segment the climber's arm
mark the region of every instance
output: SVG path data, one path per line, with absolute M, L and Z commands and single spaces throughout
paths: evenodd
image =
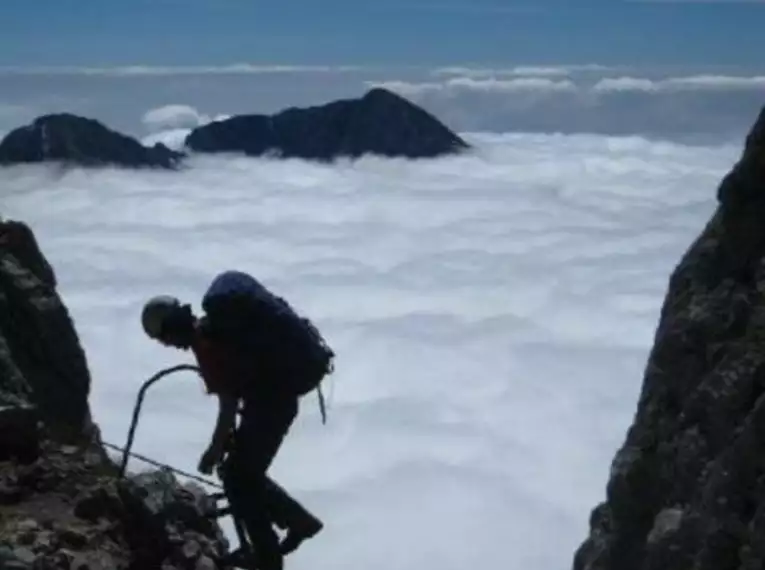
M 225 446 L 235 425 L 238 402 L 238 398 L 224 392 L 218 393 L 219 408 L 216 423 L 210 444 L 202 456 L 198 467 L 200 472 L 207 474 L 211 473 L 214 466 L 219 463 L 225 451 Z

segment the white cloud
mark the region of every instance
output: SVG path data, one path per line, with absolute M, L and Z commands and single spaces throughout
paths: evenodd
M 487 79 L 457 78 L 450 79 L 446 83 L 446 88 L 461 88 L 473 90 L 499 91 L 508 92 L 541 91 L 569 91 L 576 90 L 575 84 L 569 80 L 553 80 L 545 78 L 532 78 L 498 79 L 491 78 Z
M 434 73 L 420 81 L 412 77 L 366 82 L 367 86 L 380 85 L 411 99 L 457 130 L 493 131 L 628 134 L 666 138 L 678 141 L 742 140 L 761 108 L 765 77 L 756 73 L 737 75 L 715 72 L 659 77 L 653 72 L 617 75 L 602 77 L 602 73 L 536 76 L 491 75 L 469 69 L 451 68 L 448 73 L 442 68 L 439 74 Z
M 542 69 L 526 69 L 527 76 L 510 77 L 502 75 L 499 70 L 485 70 L 454 67 L 437 70 L 433 75 L 448 76 L 444 80 L 419 82 L 394 80 L 376 82 L 368 80 L 367 85 L 379 85 L 404 94 L 416 95 L 421 93 L 463 91 L 510 93 L 517 92 L 591 92 L 604 94 L 614 92 L 636 91 L 648 93 L 694 91 L 723 91 L 765 89 L 765 76 L 696 75 L 654 79 L 626 76 L 602 78 L 592 85 L 588 85 L 570 78 L 554 79 L 555 75 L 563 75 L 562 69 L 551 68 L 546 72 Z
M 437 68 L 430 73 L 435 76 L 446 75 L 458 75 L 468 77 L 518 76 L 539 76 L 543 77 L 566 76 L 570 75 L 574 72 L 583 71 L 603 71 L 609 69 L 605 66 L 594 64 L 582 64 L 578 65 L 557 65 L 551 66 L 529 65 L 522 65 L 504 68 L 495 68 L 454 66 Z
M 404 95 L 414 95 L 431 92 L 467 91 L 480 92 L 517 93 L 535 92 L 539 93 L 569 91 L 576 91 L 576 85 L 569 79 L 560 80 L 538 77 L 524 77 L 508 79 L 498 79 L 493 77 L 478 79 L 471 77 L 455 77 L 439 82 L 373 81 L 366 82 L 368 86 L 376 86 L 386 88 Z
M 611 92 L 634 91 L 639 91 L 650 92 L 657 91 L 658 87 L 656 82 L 649 79 L 628 77 L 620 77 L 618 78 L 608 78 L 600 80 L 593 86 L 593 90 L 597 92 Z
M 532 66 L 520 66 L 510 70 L 510 73 L 515 75 L 536 76 L 563 76 L 571 74 L 571 69 L 564 67 L 554 67 Z
M 587 531 L 588 512 L 603 496 L 611 458 L 631 421 L 669 272 L 705 223 L 714 203 L 716 184 L 735 159 L 738 147 L 692 148 L 628 138 L 507 135 L 469 138 L 479 144 L 474 155 L 423 162 L 371 159 L 331 166 L 291 161 L 195 157 L 190 170 L 178 173 L 105 171 L 56 173 L 35 167 L 4 170 L 4 215 L 29 220 L 59 276 L 62 292 L 81 334 L 93 373 L 92 405 L 107 441 L 123 445 L 139 384 L 161 367 L 189 360 L 189 356 L 151 343 L 142 335 L 138 315 L 147 296 L 168 291 L 198 304 L 213 272 L 230 267 L 248 269 L 314 319 L 338 353 L 337 371 L 328 388 L 329 424 L 322 427 L 314 397 L 304 400 L 303 412 L 272 469 L 275 477 L 327 522 L 326 530 L 290 558 L 290 569 L 381 570 L 492 568 L 565 569 Z M 213 427 L 215 406 L 192 375 L 166 379 L 149 392 L 137 433 L 134 450 L 193 472 Z
M 597 92 L 632 91 L 650 92 L 654 93 L 676 91 L 719 91 L 765 89 L 765 76 L 736 76 L 714 75 L 695 75 L 697 76 L 673 77 L 655 80 L 650 79 L 630 77 L 608 78 L 602 79 L 594 85 L 593 90 Z
M 145 145 L 150 146 L 160 142 L 173 149 L 180 150 L 184 145 L 185 138 L 192 129 L 213 122 L 227 119 L 229 115 L 218 115 L 214 117 L 201 113 L 195 108 L 187 105 L 173 104 L 150 110 L 142 117 L 142 122 L 151 134 L 143 138 L 141 142 Z
M 695 89 L 760 89 L 765 88 L 765 76 L 729 76 L 707 75 L 700 75 L 695 76 L 667 79 L 666 84 L 672 88 Z
M 143 117 L 142 122 L 150 131 L 155 132 L 160 130 L 176 128 L 195 128 L 210 121 L 209 117 L 201 114 L 194 108 L 187 105 L 169 105 L 148 111 Z

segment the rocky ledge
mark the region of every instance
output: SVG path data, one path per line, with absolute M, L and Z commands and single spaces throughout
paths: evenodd
M 343 157 L 356 158 L 368 154 L 390 157 L 430 158 L 457 153 L 469 148 L 468 144 L 431 114 L 402 97 L 382 88 L 373 88 L 360 98 L 333 101 L 327 104 L 303 108 L 290 108 L 273 115 L 239 115 L 196 128 L 187 137 L 185 143 L 189 149 L 198 152 L 235 152 L 253 156 L 270 155 L 286 158 L 298 158 L 325 161 Z
M 215 518 L 210 515 L 216 505 L 200 486 L 181 483 L 165 471 L 148 471 L 121 477 L 100 440 L 98 426 L 92 421 L 88 399 L 91 383 L 87 362 L 72 320 L 57 290 L 55 273 L 40 250 L 31 229 L 21 222 L 1 221 L 0 226 L 0 570 L 217 570 L 217 560 L 228 551 L 228 544 Z
M 624 442 L 613 459 L 605 500 L 591 512 L 589 535 L 574 555 L 574 570 L 752 570 L 765 568 L 765 223 L 765 108 L 747 137 L 743 153 L 718 187 L 718 207 L 671 274 L 653 345 L 647 364 L 635 415 Z
M 0 531 L 0 568 L 23 570 L 79 570 L 154 569 L 215 570 L 217 560 L 226 549 L 226 540 L 214 520 L 206 516 L 215 506 L 202 489 L 191 485 L 182 486 L 169 474 L 155 471 L 120 479 L 116 469 L 102 453 L 98 445 L 57 445 L 46 439 L 41 446 L 38 458 L 30 463 L 10 461 L 0 462 L 0 512 L 3 516 Z
M 67 113 L 46 115 L 38 118 L 31 124 L 11 131 L 0 143 L 0 165 L 51 162 L 88 167 L 103 166 L 116 166 L 130 168 L 151 168 L 176 169 L 184 154 L 173 151 L 160 143 L 148 148 L 136 140 L 108 128 L 99 121 Z

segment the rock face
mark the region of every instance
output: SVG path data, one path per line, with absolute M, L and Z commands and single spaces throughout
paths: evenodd
M 30 463 L 0 462 L 0 511 L 2 518 L 0 529 L 0 568 L 4 568 L 2 560 L 17 562 L 16 568 L 47 570 L 66 568 L 85 570 L 195 569 L 202 567 L 217 569 L 215 561 L 226 551 L 227 543 L 217 523 L 205 515 L 213 506 L 204 491 L 192 485 L 180 486 L 171 475 L 160 472 L 120 479 L 113 468 L 100 452 L 96 444 L 76 446 L 60 446 L 44 440 L 39 458 Z
M 427 112 L 403 98 L 381 88 L 374 88 L 359 99 L 334 101 L 324 105 L 305 108 L 290 108 L 274 115 L 241 115 L 196 128 L 187 137 L 185 143 L 190 150 L 201 152 L 234 152 L 254 156 L 271 154 L 285 158 L 297 158 L 326 161 L 341 157 L 357 158 L 368 153 L 390 157 L 430 158 L 459 152 L 468 148 L 467 143 Z
M 144 167 L 175 169 L 184 155 L 171 150 L 160 143 L 148 148 L 132 138 L 109 129 L 98 121 L 70 114 L 63 113 L 47 115 L 37 118 L 32 124 L 16 129 L 8 134 L 0 143 L 0 165 L 8 165 L 25 163 L 58 162 L 81 166 L 115 166 L 135 168 Z
M 57 292 L 55 274 L 40 250 L 33 234 L 25 224 L 12 222 L 0 222 L 0 372 L 0 405 L 34 403 L 41 411 L 50 427 L 63 431 L 81 432 L 89 421 L 88 397 L 90 386 L 90 377 L 84 353 L 81 347 L 68 312 Z
M 589 536 L 574 554 L 574 570 L 751 570 L 765 568 L 765 295 L 765 108 L 746 140 L 744 153 L 719 185 L 717 210 L 673 271 L 646 369 L 634 421 L 613 461 L 605 499 L 591 514 Z
M 219 558 L 229 550 L 227 542 L 211 511 L 216 506 L 200 487 L 179 484 L 170 474 L 157 471 L 119 477 L 118 469 L 105 452 L 89 410 L 88 397 L 91 381 L 85 355 L 66 307 L 57 292 L 55 273 L 39 249 L 31 229 L 21 222 L 0 222 L 0 569 L 31 570 L 160 570 L 217 570 Z

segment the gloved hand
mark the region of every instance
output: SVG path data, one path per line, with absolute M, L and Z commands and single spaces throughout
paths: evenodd
M 219 464 L 223 456 L 224 452 L 223 448 L 218 448 L 214 446 L 210 446 L 205 450 L 200 459 L 198 466 L 198 470 L 202 473 L 207 475 L 211 474 L 214 467 Z

